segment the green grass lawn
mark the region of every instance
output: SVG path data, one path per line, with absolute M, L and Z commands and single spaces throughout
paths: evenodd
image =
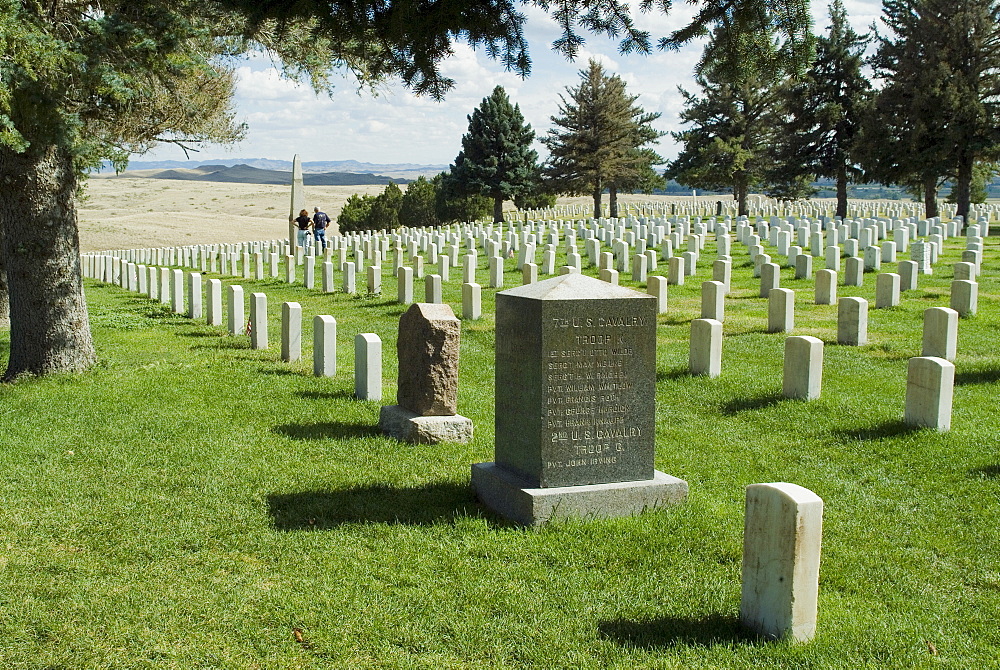
M 688 502 L 632 518 L 554 523 L 539 530 L 512 527 L 478 505 L 469 487 L 470 463 L 493 460 L 493 291 L 484 288 L 482 321 L 463 322 L 459 412 L 474 419 L 477 435 L 470 445 L 408 445 L 382 437 L 375 428 L 380 405 L 394 402 L 396 323 L 405 306 L 395 304 L 395 282 L 386 269 L 382 296 L 327 295 L 274 281 L 224 280 L 268 293 L 271 348 L 250 351 L 248 339 L 171 314 L 165 306 L 90 280 L 85 287 L 101 364 L 88 374 L 56 376 L 0 387 L 0 667 L 7 668 L 734 668 L 1000 668 L 1000 243 L 988 239 L 977 317 L 961 320 L 952 431 L 941 434 L 902 425 L 907 358 L 920 354 L 922 311 L 947 304 L 951 272 L 965 240 L 950 240 L 944 258 L 897 309 L 869 311 L 870 344 L 859 348 L 836 345 L 836 306 L 812 306 L 813 283 L 783 269 L 782 286 L 796 290 L 796 331 L 826 341 L 823 397 L 810 403 L 780 399 L 783 335 L 766 333 L 766 309 L 744 248 L 734 244 L 733 294 L 727 299 L 722 377 L 713 380 L 686 374 L 690 321 L 700 315 L 700 282 L 711 278 L 714 242 L 704 250 L 697 276 L 670 290 L 670 312 L 659 317 L 656 468 L 690 482 Z M 749 483 L 795 482 L 820 494 L 826 503 L 817 638 L 805 645 L 765 642 L 744 633 L 738 624 L 744 489 Z M 353 335 L 375 331 L 384 339 L 384 403 L 353 400 Z M 338 318 L 339 373 L 333 380 L 312 377 L 310 320 L 318 313 Z M 280 362 L 280 303 L 291 299 L 304 305 L 303 361 Z M 444 296 L 461 315 L 460 270 L 454 270 Z M 839 295 L 874 299 L 874 274 L 860 288 L 839 286 Z M 0 356 L 6 357 L 9 333 L 0 331 Z M 508 271 L 508 287 L 520 284 L 519 273 Z

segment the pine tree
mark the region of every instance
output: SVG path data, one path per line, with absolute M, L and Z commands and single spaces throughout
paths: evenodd
M 342 208 L 340 213 L 337 218 L 338 227 L 341 233 L 348 232 L 354 232 L 366 229 L 372 205 L 376 196 L 367 195 L 353 194 L 348 199 Z
M 611 196 L 611 217 L 617 217 L 617 191 L 638 184 L 653 160 L 663 161 L 654 153 L 639 151 L 644 145 L 655 143 L 663 134 L 649 125 L 660 117 L 660 113 L 648 113 L 635 103 L 639 96 L 627 94 L 624 82 L 616 75 L 608 75 L 598 61 L 590 60 L 588 69 L 580 72 L 582 81 L 577 87 L 566 87 L 566 95 L 561 95 L 560 115 L 551 117 L 554 126 L 543 140 L 550 153 L 544 171 L 554 191 L 571 194 L 589 193 L 593 195 L 595 216 L 600 215 L 603 190 L 609 189 Z
M 816 58 L 805 77 L 787 87 L 786 112 L 788 117 L 779 150 L 777 172 L 771 177 L 790 195 L 801 194 L 804 186 L 818 177 L 834 179 L 837 191 L 837 216 L 847 217 L 847 183 L 861 179 L 862 173 L 857 161 L 857 140 L 863 112 L 871 94 L 871 86 L 861 71 L 864 61 L 863 53 L 869 38 L 856 34 L 849 24 L 842 0 L 834 0 L 829 9 L 831 23 L 828 34 L 817 39 Z M 777 190 L 773 187 L 768 191 L 773 194 Z
M 469 117 L 469 129 L 462 139 L 462 148 L 449 172 L 453 190 L 461 193 L 482 195 L 493 199 L 493 217 L 495 222 L 503 221 L 503 202 L 530 192 L 535 188 L 538 155 L 531 147 L 535 133 L 525 121 L 518 106 L 511 104 L 503 87 L 497 86 L 489 97 L 485 98 Z
M 762 29 L 734 34 L 723 25 L 715 30 L 696 71 L 695 80 L 702 92 L 702 98 L 680 89 L 686 105 L 680 119 L 692 128 L 672 135 L 683 145 L 678 157 L 669 164 L 664 176 L 686 186 L 710 190 L 731 190 L 741 215 L 748 214 L 747 197 L 751 188 L 763 186 L 775 168 L 774 148 L 780 134 L 782 89 L 784 61 L 774 44 L 773 33 Z
M 443 223 L 466 222 L 475 221 L 490 215 L 493 208 L 492 201 L 482 195 L 460 193 L 455 190 L 456 183 L 446 171 L 435 176 L 431 182 L 435 189 L 435 213 L 438 219 Z
M 371 204 L 366 221 L 366 229 L 388 231 L 397 229 L 400 225 L 400 214 L 403 198 L 403 192 L 395 183 L 390 182 L 380 195 L 375 197 Z
M 877 52 L 872 62 L 876 75 L 885 82 L 866 122 L 867 170 L 878 181 L 899 183 L 923 190 L 928 207 L 927 217 L 936 215 L 936 191 L 942 177 L 953 179 L 958 214 L 968 217 L 975 162 L 1000 159 L 1000 35 L 1000 5 L 994 0 L 884 0 L 883 21 L 893 35 L 879 39 Z
M 400 225 L 410 227 L 431 227 L 440 226 L 441 222 L 435 211 L 435 185 L 422 176 L 408 185 L 402 199 L 399 216 Z

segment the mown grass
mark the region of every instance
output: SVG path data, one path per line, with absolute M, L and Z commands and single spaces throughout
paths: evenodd
M 0 666 L 15 668 L 323 668 L 327 667 L 456 668 L 765 668 L 998 667 L 1000 599 L 1000 420 L 997 394 L 1000 377 L 1000 244 L 988 241 L 978 316 L 961 321 L 952 429 L 943 435 L 902 425 L 907 357 L 919 355 L 922 310 L 946 303 L 952 263 L 959 260 L 959 241 L 898 309 L 870 311 L 870 344 L 860 348 L 835 345 L 835 307 L 812 305 L 812 283 L 784 270 L 782 285 L 796 290 L 796 334 L 813 334 L 827 341 L 822 398 L 808 403 L 780 398 L 783 335 L 765 333 L 766 311 L 742 248 L 737 250 L 733 295 L 727 298 L 723 374 L 715 381 L 686 374 L 689 323 L 700 311 L 700 281 L 711 278 L 711 242 L 695 277 L 670 290 L 670 311 L 659 319 L 656 468 L 688 480 L 691 495 L 685 504 L 623 519 L 555 523 L 537 531 L 512 527 L 479 506 L 469 487 L 469 465 L 493 459 L 493 291 L 484 288 L 484 319 L 463 324 L 459 412 L 475 420 L 476 437 L 470 445 L 406 445 L 384 438 L 375 430 L 380 403 L 353 400 L 353 335 L 374 331 L 384 339 L 385 404 L 394 399 L 396 306 L 394 280 L 386 273 L 382 296 L 325 295 L 274 281 L 225 280 L 269 295 L 271 349 L 254 352 L 245 336 L 231 337 L 115 287 L 87 282 L 87 295 L 101 364 L 88 374 L 56 376 L 0 387 L 0 571 Z M 790 481 L 814 490 L 826 503 L 817 639 L 805 646 L 761 641 L 738 626 L 744 487 L 767 481 Z M 339 375 L 331 380 L 310 375 L 311 316 L 330 313 L 338 318 Z M 288 299 L 304 305 L 304 360 L 289 365 L 279 361 L 280 303 Z M 864 287 L 838 290 L 874 301 L 874 276 L 866 274 Z M 460 283 L 453 274 L 444 296 L 460 315 Z M 508 287 L 521 283 L 516 272 L 507 272 Z

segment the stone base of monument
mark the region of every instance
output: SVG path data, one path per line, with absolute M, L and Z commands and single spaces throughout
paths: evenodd
M 460 415 L 432 416 L 422 416 L 398 405 L 382 407 L 380 412 L 379 427 L 384 434 L 402 441 L 425 444 L 434 444 L 442 442 L 466 443 L 472 440 L 473 432 L 473 423 L 471 419 Z
M 654 478 L 650 480 L 542 488 L 532 488 L 528 482 L 491 462 L 472 464 L 472 484 L 479 500 L 496 513 L 518 524 L 533 526 L 543 524 L 551 520 L 569 518 L 609 518 L 635 515 L 649 509 L 681 502 L 687 497 L 688 486 L 685 481 L 655 470 Z

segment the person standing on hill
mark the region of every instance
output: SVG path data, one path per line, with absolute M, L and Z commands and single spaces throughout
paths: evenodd
M 299 247 L 306 247 L 307 237 L 312 223 L 307 210 L 302 209 L 298 217 L 294 218 L 298 229 L 297 234 L 297 241 Z
M 322 242 L 322 248 L 325 252 L 327 245 L 325 238 L 325 231 L 331 221 L 330 217 L 325 213 L 321 211 L 318 207 L 315 207 L 312 219 L 314 235 L 316 240 Z

